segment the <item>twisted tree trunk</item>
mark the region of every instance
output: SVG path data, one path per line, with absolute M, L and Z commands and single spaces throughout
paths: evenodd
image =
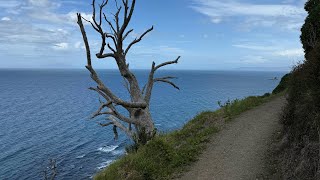
M 101 104 L 97 112 L 93 114 L 92 118 L 103 115 L 107 116 L 107 123 L 98 123 L 102 126 L 108 126 L 112 125 L 115 136 L 117 139 L 117 129 L 121 129 L 123 131 L 137 143 L 145 144 L 149 140 L 155 135 L 155 128 L 149 108 L 153 86 L 155 82 L 162 82 L 170 84 L 175 88 L 179 89 L 174 83 L 169 80 L 175 78 L 170 76 L 158 78 L 154 78 L 155 72 L 160 68 L 167 65 L 178 63 L 179 57 L 175 60 L 166 62 L 156 66 L 153 61 L 147 84 L 142 88 L 140 88 L 137 78 L 135 76 L 130 70 L 126 60 L 126 56 L 132 46 L 141 41 L 144 36 L 153 30 L 153 27 L 144 32 L 141 36 L 135 39 L 125 48 L 123 46 L 124 42 L 133 29 L 126 31 L 134 10 L 136 0 L 132 0 L 130 7 L 129 4 L 129 0 L 122 0 L 122 5 L 118 6 L 117 0 L 116 4 L 117 11 L 114 15 L 114 23 L 111 22 L 104 13 L 103 10 L 108 4 L 108 0 L 104 0 L 99 6 L 99 11 L 96 11 L 96 7 L 95 0 L 93 0 L 92 5 L 93 11 L 92 20 L 88 20 L 83 18 L 80 13 L 77 14 L 78 22 L 85 46 L 87 57 L 87 63 L 86 68 L 90 71 L 92 79 L 97 83 L 97 87 L 91 87 L 89 89 L 97 92 L 106 102 L 100 102 Z M 91 52 L 90 47 L 83 22 L 82 20 L 86 20 L 101 37 L 101 46 L 100 50 L 95 56 L 100 59 L 105 58 L 112 58 L 116 61 L 119 71 L 125 82 L 126 87 L 131 97 L 130 101 L 123 100 L 118 97 L 102 82 L 93 67 L 91 61 Z M 129 117 L 124 116 L 117 110 L 117 106 L 121 106 L 129 112 Z M 103 21 L 105 21 L 110 32 L 104 31 L 103 26 Z M 109 48 L 109 52 L 105 53 L 105 48 Z M 123 13 L 123 17 L 119 16 L 122 11 Z M 122 18 L 122 23 L 120 23 L 120 18 Z M 136 127 L 133 130 L 132 126 Z M 108 41 L 109 41 L 113 44 L 111 45 Z

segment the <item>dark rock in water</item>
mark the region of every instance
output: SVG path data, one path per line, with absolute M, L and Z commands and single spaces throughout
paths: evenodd
M 278 80 L 278 78 L 276 77 L 272 78 L 268 80 Z

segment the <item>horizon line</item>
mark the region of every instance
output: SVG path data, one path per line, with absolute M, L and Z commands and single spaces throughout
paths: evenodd
M 239 67 L 241 68 L 223 69 L 171 69 L 173 68 L 167 69 L 162 69 L 159 71 L 268 71 L 273 72 L 271 71 L 278 72 L 290 72 L 291 70 L 291 68 L 287 67 Z M 37 67 L 33 68 L 16 68 L 8 67 L 6 68 L 0 67 L 0 70 L 86 70 L 86 68 L 41 68 Z M 96 68 L 96 70 L 114 70 L 112 71 L 119 70 L 116 68 Z M 142 69 L 136 68 L 138 69 L 130 69 L 134 71 L 140 70 L 143 71 L 150 71 L 150 69 Z

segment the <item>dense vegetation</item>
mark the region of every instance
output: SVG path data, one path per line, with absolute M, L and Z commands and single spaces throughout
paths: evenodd
M 291 77 L 291 73 L 287 73 L 289 74 L 284 75 L 281 80 L 277 87 L 274 89 L 272 93 L 275 94 L 281 93 L 281 92 L 285 91 L 288 87 Z
M 125 179 L 143 180 L 148 179 L 169 179 L 175 176 L 188 167 L 188 165 L 197 160 L 198 157 L 206 145 L 212 135 L 217 132 L 225 123 L 231 120 L 236 116 L 243 112 L 259 105 L 274 97 L 275 96 L 268 93 L 262 96 L 249 97 L 242 100 L 227 101 L 226 103 L 219 103 L 221 109 L 213 112 L 209 111 L 201 113 L 189 122 L 181 129 L 170 133 L 157 136 L 145 145 L 139 147 L 138 151 L 132 151 L 125 156 L 113 163 L 109 167 L 98 174 L 94 179 L 108 179 L 112 180 Z
M 320 153 L 319 149 L 320 131 L 320 37 L 320 0 L 309 0 L 305 6 L 308 16 L 301 30 L 301 40 L 305 53 L 305 61 L 294 68 L 288 85 L 288 103 L 284 110 L 282 118 L 282 122 L 284 126 L 284 136 L 282 140 L 282 155 L 281 162 L 283 179 L 320 179 Z

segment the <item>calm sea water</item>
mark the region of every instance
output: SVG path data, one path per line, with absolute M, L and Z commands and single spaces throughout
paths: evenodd
M 74 70 L 0 70 L 0 179 L 41 179 L 49 159 L 56 159 L 58 168 L 58 179 L 89 179 L 95 173 L 123 154 L 125 145 L 129 142 L 124 135 L 120 134 L 120 139 L 114 142 L 111 127 L 103 128 L 95 123 L 102 119 L 90 120 L 89 116 L 96 111 L 99 105 L 98 95 L 88 90 L 88 87 L 96 85 L 90 80 L 88 71 Z M 168 131 L 180 128 L 189 120 L 198 113 L 205 110 L 213 110 L 218 108 L 217 101 L 224 102 L 229 99 L 241 98 L 251 95 L 261 95 L 267 92 L 271 92 L 280 81 L 268 80 L 274 77 L 280 78 L 285 72 L 247 72 L 225 71 L 160 71 L 157 75 L 172 75 L 180 78 L 174 81 L 182 89 L 179 91 L 165 84 L 156 84 L 153 94 L 151 110 L 157 128 L 162 131 Z M 123 87 L 122 79 L 116 71 L 109 70 L 99 72 L 107 85 L 121 97 L 127 98 L 126 92 Z M 148 71 L 136 71 L 137 77 L 141 80 L 141 84 L 145 83 Z

